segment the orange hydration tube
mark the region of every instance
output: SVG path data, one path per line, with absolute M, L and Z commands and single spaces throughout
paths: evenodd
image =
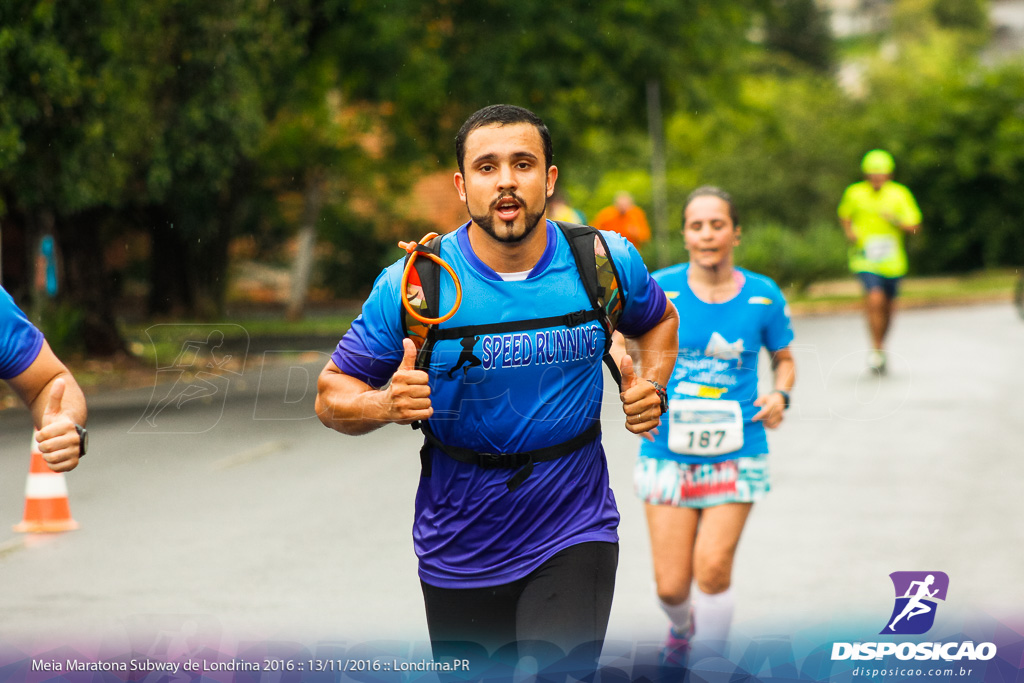
M 416 320 L 427 325 L 435 325 L 446 321 L 454 315 L 461 304 L 462 296 L 461 282 L 452 267 L 435 254 L 417 250 L 418 244 L 424 244 L 437 237 L 437 233 L 427 233 L 419 242 L 399 242 L 398 246 L 406 251 L 410 256 L 406 263 L 401 280 L 402 300 L 405 310 Z M 409 277 L 414 265 L 415 259 L 421 255 L 426 256 L 442 267 L 450 276 L 454 283 L 456 291 L 456 298 L 450 311 L 441 317 L 435 318 L 425 317 L 412 307 L 408 299 L 404 294 L 407 290 Z

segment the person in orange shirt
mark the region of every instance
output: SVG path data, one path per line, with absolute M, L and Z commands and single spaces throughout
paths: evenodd
M 595 218 L 593 225 L 596 229 L 613 231 L 620 234 L 630 241 L 635 247 L 639 248 L 645 243 L 650 240 L 651 232 L 645 213 L 641 208 L 635 205 L 632 197 L 628 192 L 622 191 L 617 194 L 613 205 L 600 210 Z

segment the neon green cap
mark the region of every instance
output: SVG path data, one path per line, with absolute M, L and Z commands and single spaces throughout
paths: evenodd
M 884 150 L 880 149 L 876 149 L 868 152 L 863 158 L 861 167 L 864 174 L 891 174 L 894 170 L 895 166 L 895 162 L 891 154 Z

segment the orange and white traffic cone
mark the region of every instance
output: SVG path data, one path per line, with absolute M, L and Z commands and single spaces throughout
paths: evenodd
M 45 462 L 38 448 L 38 443 L 33 432 L 30 467 L 25 490 L 26 498 L 23 521 L 13 527 L 14 531 L 25 533 L 44 533 L 76 530 L 80 526 L 71 516 L 68 498 L 68 492 L 64 474 L 52 471 Z

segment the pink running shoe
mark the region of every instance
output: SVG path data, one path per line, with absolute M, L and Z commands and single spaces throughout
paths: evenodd
M 694 627 L 692 617 L 691 618 L 690 625 L 685 634 L 679 634 L 674 627 L 670 627 L 666 642 L 662 649 L 662 664 L 670 666 L 685 667 L 687 662 L 691 647 L 691 642 L 694 632 Z

